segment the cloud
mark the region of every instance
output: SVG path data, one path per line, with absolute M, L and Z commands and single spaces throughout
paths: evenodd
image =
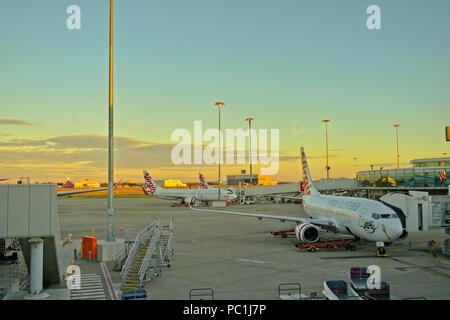
M 284 161 L 282 162 L 295 161 L 299 161 L 300 159 L 300 155 L 294 156 L 296 155 L 282 155 L 278 157 L 280 162 Z
M 326 159 L 326 155 L 312 156 L 308 156 L 307 154 L 307 158 L 310 159 Z M 328 157 L 331 158 L 337 158 L 340 156 L 337 154 L 329 154 Z
M 279 161 L 281 162 L 300 161 L 300 155 L 282 155 L 279 157 Z M 326 155 L 313 156 L 307 155 L 307 159 L 309 160 L 320 159 L 326 159 Z M 340 156 L 337 154 L 329 154 L 329 158 L 337 158 Z
M 47 181 L 47 179 L 58 181 L 69 176 L 74 179 L 80 179 L 88 177 L 104 181 L 107 170 L 107 137 L 100 135 L 71 135 L 57 136 L 44 139 L 6 139 L 0 142 L 0 176 L 31 176 L 33 180 Z M 143 139 L 123 136 L 116 136 L 114 142 L 114 162 L 116 175 L 126 175 L 127 178 L 138 179 L 143 168 L 155 171 L 159 171 L 159 175 L 177 172 L 188 174 L 187 170 L 214 169 L 217 165 L 176 165 L 172 163 L 171 152 L 176 143 L 163 143 L 148 141 Z M 279 161 L 299 161 L 299 156 L 281 155 Z M 234 168 L 242 165 L 227 165 L 228 168 Z
M 26 126 L 31 126 L 34 125 L 30 122 L 24 120 L 16 119 L 0 119 L 0 125 L 9 125 Z
M 24 170 L 34 177 L 38 174 L 45 177 L 49 176 L 54 177 L 55 173 L 67 175 L 72 170 L 73 175 L 77 174 L 98 176 L 100 172 L 105 172 L 107 165 L 107 137 L 99 135 L 74 135 L 70 136 L 59 136 L 46 139 L 12 139 L 5 141 L 0 141 L 0 172 L 16 173 L 20 176 Z M 146 166 L 156 167 L 170 164 L 170 155 L 173 144 L 167 143 L 157 143 L 135 138 L 115 136 L 114 151 L 116 168 L 125 169 L 137 169 Z
M 45 146 L 62 149 L 67 148 L 97 149 L 107 149 L 107 145 L 108 141 L 106 136 L 98 135 L 72 135 L 68 136 L 59 136 L 46 139 L 11 139 L 7 141 L 0 142 L 0 146 L 17 146 L 15 147 Z M 153 143 L 146 141 L 140 139 L 128 137 L 119 137 L 114 138 L 115 147 L 124 148 L 147 146 Z

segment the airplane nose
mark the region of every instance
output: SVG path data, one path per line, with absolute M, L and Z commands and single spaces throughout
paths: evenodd
M 403 228 L 401 223 L 399 220 L 399 222 L 389 226 L 385 226 L 386 234 L 390 240 L 394 241 L 395 240 L 399 239 L 403 233 Z

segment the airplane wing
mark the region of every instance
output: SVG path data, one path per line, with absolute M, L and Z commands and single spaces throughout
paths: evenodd
M 9 178 L 0 178 L 0 181 L 5 181 L 9 180 Z
M 100 188 L 92 188 L 75 190 L 71 190 L 57 191 L 57 196 L 61 196 L 77 194 L 84 193 L 95 192 L 99 191 L 108 190 L 108 187 L 102 187 Z M 113 190 L 115 190 L 122 182 L 122 180 L 120 180 L 117 184 L 113 186 Z
M 73 195 L 74 194 L 86 193 L 100 191 L 106 190 L 108 189 L 107 187 L 103 187 L 101 188 L 82 189 L 78 190 L 71 190 L 57 191 L 57 196 Z
M 304 199 L 301 197 L 292 196 L 276 195 L 264 195 L 268 197 L 278 198 L 294 200 L 298 200 L 302 201 Z
M 344 192 L 339 192 L 331 194 L 333 196 L 342 196 L 346 194 L 348 192 L 346 191 L 342 191 Z
M 289 216 L 284 216 L 265 214 L 250 213 L 230 211 L 214 210 L 204 209 L 200 209 L 189 206 L 191 210 L 196 211 L 200 211 L 210 213 L 214 213 L 232 215 L 238 216 L 253 217 L 257 218 L 259 220 L 266 219 L 277 220 L 281 222 L 287 222 L 285 221 L 300 223 L 310 223 L 326 230 L 332 231 L 336 231 L 336 224 L 332 221 L 326 220 L 322 220 L 306 218 Z

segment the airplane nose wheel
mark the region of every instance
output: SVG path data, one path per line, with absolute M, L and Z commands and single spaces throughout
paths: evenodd
M 199 198 L 194 197 L 193 199 L 192 197 L 191 204 L 193 207 L 197 207 L 200 206 L 201 202 L 197 199 Z
M 383 257 L 388 255 L 387 254 L 387 253 L 385 248 L 383 247 L 378 247 L 377 250 L 377 256 Z
M 376 243 L 377 249 L 377 256 L 380 257 L 384 257 L 388 256 L 388 254 L 385 248 L 385 243 L 383 242 L 378 242 Z

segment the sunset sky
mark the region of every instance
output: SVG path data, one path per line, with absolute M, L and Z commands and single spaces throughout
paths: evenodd
M 331 177 L 351 177 L 355 175 L 354 156 L 357 170 L 371 169 L 369 165 L 395 167 L 396 153 L 394 122 L 400 124 L 400 150 L 402 166 L 408 166 L 411 159 L 450 155 L 450 144 L 445 142 L 444 127 L 450 125 L 450 0 L 345 1 L 263 0 L 178 0 L 164 1 L 116 0 L 115 91 L 116 179 L 140 180 L 142 168 L 149 168 L 155 178 L 180 178 L 186 181 L 194 181 L 199 170 L 210 180 L 217 179 L 216 167 L 176 166 L 170 162 L 171 134 L 177 127 L 192 130 L 194 121 L 201 120 L 205 129 L 217 127 L 217 109 L 213 103 L 222 99 L 226 104 L 222 113 L 222 128 L 246 128 L 245 117 L 253 116 L 255 129 L 280 129 L 281 165 L 275 180 L 295 181 L 300 178 L 299 148 L 302 144 L 309 155 L 313 178 L 325 178 L 325 131 L 321 118 L 331 118 L 329 129 Z M 13 0 L 0 0 L 0 177 L 30 176 L 33 181 L 59 181 L 91 178 L 107 181 L 108 69 L 108 0 Z M 366 7 L 377 3 L 381 8 L 382 30 L 369 31 L 366 26 Z M 81 7 L 81 30 L 68 30 L 66 9 L 71 3 Z M 248 166 L 224 167 L 224 174 L 237 173 Z

